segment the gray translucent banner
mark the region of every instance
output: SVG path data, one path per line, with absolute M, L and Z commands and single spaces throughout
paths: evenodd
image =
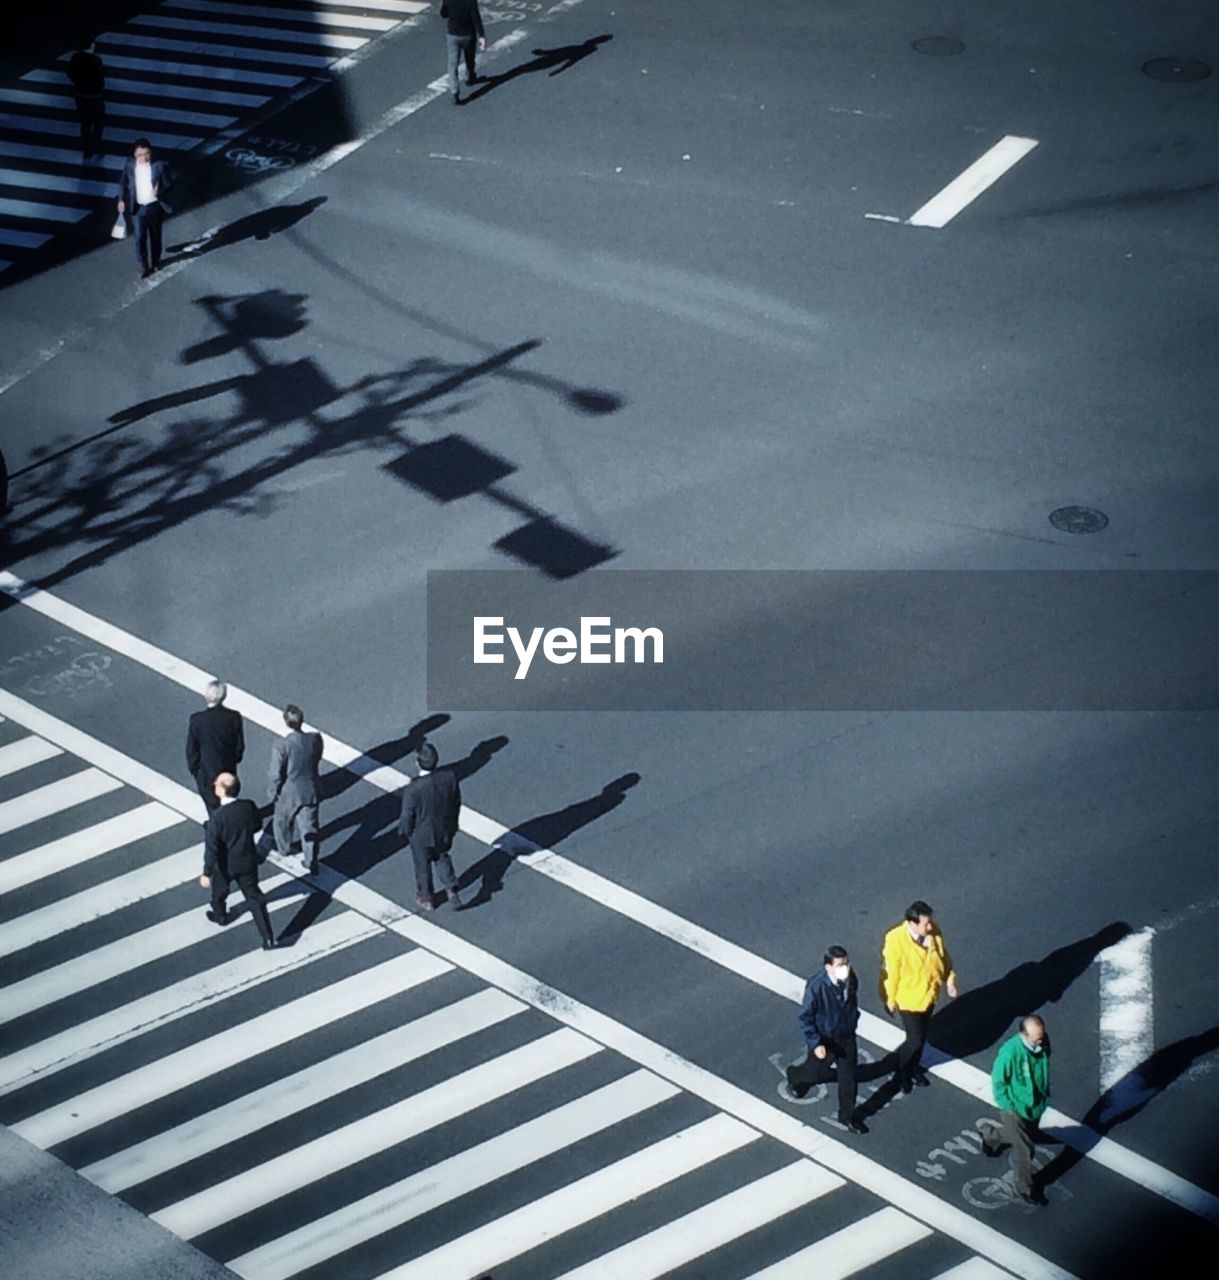
M 560 581 L 513 570 L 428 572 L 427 676 L 430 711 L 677 711 L 1100 710 L 1193 712 L 1219 710 L 1219 571 L 599 571 Z

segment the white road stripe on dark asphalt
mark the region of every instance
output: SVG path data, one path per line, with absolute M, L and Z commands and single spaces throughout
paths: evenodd
M 32 735 L 0 747 L 0 777 L 4 777 L 61 754 L 61 749 L 37 736 Z M 3 211 L 5 203 L 20 204 L 24 208 L 41 208 L 37 205 L 26 205 L 22 202 L 0 202 L 0 211 Z M 24 215 L 33 217 L 40 216 L 32 213 Z
M 907 1246 L 927 1237 L 931 1233 L 924 1225 L 891 1207 L 887 1207 L 842 1229 L 789 1257 L 750 1276 L 747 1280 L 805 1280 L 814 1276 L 819 1280 L 843 1280 L 891 1256 Z
M 941 228 L 982 194 L 1019 161 L 1038 145 L 1037 140 L 1009 135 L 1004 137 L 917 211 L 908 219 L 909 225 Z
M 1145 928 L 1132 933 L 1099 953 L 1100 1011 L 1099 1078 L 1101 1091 L 1113 1095 L 1105 1101 L 1107 1114 L 1118 1114 L 1141 1099 L 1146 1089 L 1138 1074 L 1138 1068 L 1149 1059 L 1154 1051 L 1154 1012 L 1152 966 L 1152 947 L 1155 929 Z
M 310 25 L 382 32 L 392 29 L 408 11 L 403 9 L 399 18 L 381 18 L 355 13 L 346 14 L 311 8 L 271 8 L 240 4 L 214 3 L 210 0 L 165 0 L 158 12 L 171 13 L 179 11 L 200 12 L 230 16 L 245 16 L 276 21 L 288 21 Z M 162 25 L 168 25 L 169 19 L 161 19 Z M 369 4 L 359 6 L 370 9 Z
M 95 768 L 89 768 L 65 778 L 44 785 L 0 804 L 0 834 L 5 834 L 106 794 L 122 786 L 121 782 Z
M 251 39 L 352 51 L 367 43 L 367 37 L 349 36 L 323 31 L 307 31 L 296 28 L 272 28 L 149 15 L 142 15 L 131 20 L 126 27 L 139 30 L 144 28 L 169 29 L 188 33 L 188 38 L 194 38 L 189 33 L 212 33 L 223 36 L 246 36 Z
M 1008 1273 L 981 1257 L 974 1257 L 963 1262 L 936 1276 L 933 1280 L 1010 1280 Z
M 103 52 L 111 49 L 158 52 L 171 56 L 197 55 L 245 62 L 293 65 L 305 69 L 322 69 L 335 59 L 329 55 L 293 53 L 256 46 L 225 45 L 189 39 L 179 40 L 167 37 L 138 35 L 120 32 L 107 34 L 99 38 L 98 45 Z
M 173 82 L 147 81 L 107 76 L 106 85 L 108 94 L 112 93 L 119 98 L 134 94 L 197 101 L 214 101 L 244 107 L 258 107 L 271 100 L 267 95 L 247 94 L 232 90 L 207 89 Z M 23 81 L 65 86 L 65 92 L 70 92 L 70 82 L 65 72 L 39 69 L 28 72 L 21 77 Z M 159 109 L 145 107 L 145 111 L 152 111 L 159 115 Z

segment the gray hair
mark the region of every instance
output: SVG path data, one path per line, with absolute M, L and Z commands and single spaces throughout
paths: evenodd
M 222 705 L 227 696 L 227 685 L 221 680 L 211 680 L 205 688 L 203 696 L 209 706 Z
M 283 717 L 286 725 L 292 730 L 300 730 L 304 721 L 304 715 L 302 710 L 297 706 L 293 704 L 289 704 L 284 708 Z

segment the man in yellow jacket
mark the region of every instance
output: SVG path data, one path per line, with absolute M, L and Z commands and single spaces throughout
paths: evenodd
M 907 909 L 904 920 L 887 932 L 883 941 L 881 983 L 883 1000 L 890 1014 L 900 1018 L 906 1038 L 897 1051 L 897 1065 L 894 1080 L 903 1093 L 910 1093 L 914 1086 L 928 1086 L 930 1081 L 920 1064 L 928 1027 L 941 988 L 945 988 L 950 998 L 956 998 L 958 991 L 955 971 L 941 932 L 934 920 L 932 907 L 918 899 Z

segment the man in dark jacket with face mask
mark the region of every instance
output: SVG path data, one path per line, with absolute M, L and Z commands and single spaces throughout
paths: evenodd
M 1015 1192 L 1026 1203 L 1040 1206 L 1046 1203 L 1044 1193 L 1034 1182 L 1032 1164 L 1039 1121 L 1048 1106 L 1050 1094 L 1050 1044 L 1043 1019 L 1035 1014 L 1022 1018 L 1018 1033 L 1010 1037 L 999 1050 L 992 1068 L 992 1085 L 995 1102 L 1001 1113 L 1002 1142 L 992 1129 L 987 1131 L 983 1144 L 988 1155 L 997 1157 L 1007 1144 L 1011 1147 Z
M 803 1097 L 813 1085 L 830 1082 L 836 1076 L 838 1084 L 838 1121 L 851 1132 L 865 1135 L 868 1127 L 855 1115 L 857 1092 L 856 1076 L 858 1055 L 856 1033 L 859 1016 L 857 978 L 851 968 L 847 951 L 842 946 L 830 946 L 823 957 L 823 969 L 808 980 L 798 1021 L 809 1049 L 805 1062 L 787 1067 L 788 1088 L 798 1098 Z

